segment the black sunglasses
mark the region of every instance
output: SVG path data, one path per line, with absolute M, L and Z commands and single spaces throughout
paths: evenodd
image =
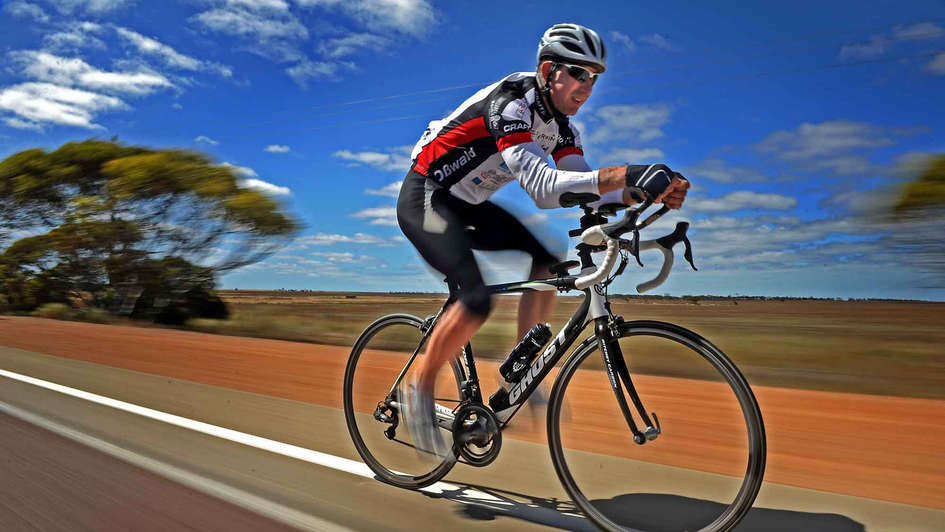
M 591 71 L 584 67 L 580 66 L 562 63 L 559 63 L 560 66 L 564 67 L 570 76 L 578 82 L 583 83 L 590 79 L 592 84 L 595 84 L 600 74 Z

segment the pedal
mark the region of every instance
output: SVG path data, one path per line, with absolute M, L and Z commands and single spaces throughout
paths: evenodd
M 652 416 L 655 427 L 649 426 L 645 429 L 644 433 L 646 440 L 651 441 L 655 440 L 661 433 L 661 429 L 659 421 L 657 416 L 655 412 L 651 412 L 651 416 Z

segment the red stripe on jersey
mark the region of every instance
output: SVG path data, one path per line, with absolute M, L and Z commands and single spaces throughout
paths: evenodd
M 499 151 L 501 151 L 509 147 L 519 144 L 533 141 L 531 130 L 522 132 L 511 134 L 498 139 L 496 143 Z
M 430 165 L 437 159 L 456 147 L 465 145 L 477 139 L 489 136 L 484 117 L 479 116 L 461 124 L 440 135 L 424 147 L 419 155 L 413 169 L 422 175 L 426 176 Z
M 579 155 L 583 156 L 584 154 L 581 149 L 574 146 L 567 146 L 557 151 L 552 154 L 554 160 L 556 164 L 562 158 L 569 155 Z

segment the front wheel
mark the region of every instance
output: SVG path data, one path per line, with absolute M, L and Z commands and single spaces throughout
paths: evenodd
M 591 356 L 599 349 L 594 337 L 580 345 L 568 359 L 557 377 L 550 399 L 548 414 L 548 431 L 553 463 L 559 478 L 572 499 L 593 522 L 604 530 L 673 531 L 726 531 L 734 527 L 748 512 L 761 486 L 765 465 L 766 446 L 763 422 L 757 402 L 745 378 L 723 352 L 697 334 L 666 322 L 636 321 L 621 324 L 618 341 L 633 384 L 646 410 L 658 416 L 661 434 L 642 445 L 635 443 L 615 396 L 601 356 Z M 635 421 L 641 426 L 640 417 L 630 402 Z
M 343 408 L 349 433 L 358 452 L 366 464 L 384 481 L 400 487 L 416 489 L 435 483 L 449 472 L 456 462 L 455 455 L 440 461 L 416 449 L 405 425 L 401 420 L 395 382 L 405 367 L 408 375 L 421 366 L 424 357 L 421 342 L 423 335 L 423 320 L 412 315 L 396 314 L 382 317 L 367 327 L 355 343 L 348 360 L 343 383 Z M 457 359 L 445 365 L 437 380 L 434 403 L 451 411 L 459 405 L 464 372 Z M 452 432 L 442 429 L 445 441 L 452 441 Z M 411 362 L 411 354 L 419 349 L 417 356 Z

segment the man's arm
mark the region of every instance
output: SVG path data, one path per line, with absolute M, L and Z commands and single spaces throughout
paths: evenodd
M 627 176 L 628 166 L 602 167 L 598 172 L 598 188 L 601 199 L 600 205 L 619 201 L 627 206 L 637 202 L 627 187 Z M 663 192 L 657 196 L 655 203 L 664 203 L 673 210 L 681 207 L 691 184 L 680 174 L 674 173 L 671 182 Z M 572 170 L 590 170 L 589 166 L 581 155 L 569 155 L 560 159 L 557 164 L 559 169 Z
M 632 172 L 637 166 L 623 166 L 609 167 L 594 171 L 584 164 L 585 170 L 572 171 L 552 168 L 548 163 L 541 148 L 535 142 L 525 142 L 504 149 L 500 152 L 504 161 L 526 191 L 540 208 L 554 208 L 559 206 L 558 199 L 563 192 L 589 192 L 601 195 L 620 190 L 621 200 L 625 205 L 636 203 L 628 187 L 628 168 Z M 681 175 L 674 173 L 672 180 L 657 196 L 656 202 L 660 203 L 667 199 L 666 205 L 672 208 L 679 208 L 684 200 L 689 184 Z M 560 159 L 559 164 L 568 158 L 572 156 Z

